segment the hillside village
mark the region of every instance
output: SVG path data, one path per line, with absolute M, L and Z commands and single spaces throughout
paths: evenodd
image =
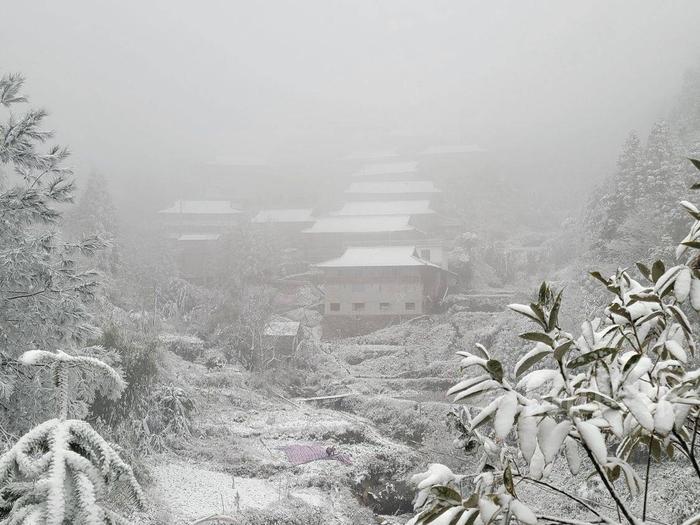
M 71 2 L 9 2 L 2 10 L 0 93 L 0 525 L 700 525 L 700 66 L 700 34 L 687 24 L 700 14 L 698 1 L 477 2 L 405 0 L 218 2 Z
M 364 164 L 343 178 L 346 186 L 330 201 L 338 204 L 329 209 L 327 200 L 312 208 L 246 208 L 234 200 L 179 200 L 157 213 L 167 238 L 171 240 L 182 276 L 195 283 L 213 282 L 216 272 L 227 271 L 216 262 L 216 255 L 224 234 L 234 227 L 244 229 L 280 250 L 281 280 L 313 287 L 318 296 L 317 303 L 303 306 L 316 309 L 322 315 L 327 333 L 353 333 L 364 328 L 376 328 L 436 311 L 450 292 L 457 290 L 458 276 L 449 268 L 449 257 L 462 226 L 448 211 L 442 191 L 431 178 L 431 163 L 380 158 Z M 425 153 L 438 167 L 450 158 L 459 166 L 459 157 L 482 154 L 482 150 L 475 146 L 444 148 L 429 148 Z M 468 264 L 469 253 L 462 255 L 462 264 Z

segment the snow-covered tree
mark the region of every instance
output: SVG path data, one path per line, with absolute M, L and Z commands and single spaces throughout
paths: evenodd
M 462 369 L 472 372 L 448 391 L 456 403 L 487 397 L 481 409 L 462 408 L 461 421 L 465 436 L 479 443 L 482 456 L 479 471 L 470 484 L 467 476 L 457 475 L 442 465 L 431 465 L 426 473 L 413 477 L 419 491 L 415 504 L 417 513 L 410 524 L 463 525 L 558 523 L 562 524 L 607 523 L 641 524 L 649 519 L 650 482 L 654 475 L 653 462 L 679 454 L 686 459 L 700 482 L 700 369 L 695 365 L 696 344 L 687 312 L 700 310 L 700 208 L 684 200 L 681 204 L 695 221 L 676 251 L 677 264 L 668 268 L 659 260 L 650 267 L 638 263 L 639 281 L 627 270 L 620 269 L 610 276 L 592 273 L 605 287 L 612 298 L 600 317 L 583 323 L 578 337 L 560 328 L 559 315 L 563 295 L 544 283 L 532 304 L 512 304 L 509 308 L 531 320 L 535 329 L 520 336 L 534 345 L 517 363 L 510 375 L 482 344 L 469 351 L 460 351 Z M 585 468 L 605 488 L 613 504 L 609 509 L 578 497 L 570 483 L 556 487 L 548 477 L 557 461 L 565 462 L 573 477 Z M 539 501 L 522 499 L 521 484 L 536 486 L 569 498 L 580 510 L 575 517 L 546 515 Z M 646 458 L 643 476 L 629 463 L 632 456 Z M 688 525 L 700 523 L 699 515 L 683 517 Z M 636 497 L 639 505 L 632 506 L 631 499 Z M 700 161 L 692 162 L 700 170 Z
M 628 215 L 641 194 L 641 187 L 643 183 L 641 179 L 642 159 L 642 152 L 641 143 L 636 133 L 631 133 L 624 145 L 617 164 L 617 170 L 613 176 L 608 178 L 603 186 L 604 190 L 592 201 L 586 219 L 591 235 L 595 243 L 604 244 L 617 236 L 619 227 Z
M 85 188 L 76 205 L 67 215 L 66 221 L 75 232 L 82 235 L 91 234 L 102 234 L 108 237 L 114 237 L 118 230 L 118 221 L 115 207 L 110 194 L 107 180 L 101 173 L 94 171 L 88 177 Z
M 7 75 L 0 78 L 0 111 L 5 113 L 6 121 L 0 124 L 0 359 L 4 363 L 0 370 L 0 398 L 7 399 L 12 393 L 16 384 L 18 365 L 16 359 L 22 351 L 34 347 L 58 346 L 69 341 L 78 341 L 95 333 L 86 305 L 93 296 L 97 285 L 97 273 L 76 263 L 78 256 L 93 254 L 105 244 L 97 237 L 88 237 L 76 243 L 62 242 L 57 227 L 61 217 L 60 206 L 73 200 L 74 187 L 70 170 L 64 166 L 68 150 L 58 146 L 42 147 L 53 135 L 42 128 L 46 111 L 30 109 L 20 114 L 17 108 L 27 101 L 21 92 L 25 80 L 19 75 Z M 15 401 L 6 405 L 16 407 L 22 404 Z M 9 414 L 9 418 L 17 421 L 18 415 Z
M 76 394 L 80 391 L 85 392 L 86 383 L 90 385 L 90 395 L 96 391 L 115 400 L 126 386 L 120 375 L 100 360 L 92 357 L 68 354 L 62 351 L 53 352 L 34 350 L 23 353 L 19 361 L 22 365 L 44 367 L 54 379 L 58 417 L 40 424 L 21 437 L 11 449 L 0 457 L 0 525 L 26 525 L 33 524 L 62 525 L 67 523 L 79 525 L 124 524 L 131 523 L 124 515 L 124 502 L 131 502 L 139 506 L 143 505 L 142 493 L 130 467 L 121 459 L 116 451 L 86 421 L 69 418 Z
M 71 238 L 80 239 L 92 236 L 97 236 L 108 241 L 112 244 L 94 257 L 95 263 L 100 270 L 112 272 L 117 271 L 117 266 L 119 259 L 118 248 L 115 240 L 118 234 L 118 220 L 115 207 L 109 191 L 107 179 L 98 172 L 93 171 L 88 177 L 85 188 L 76 205 L 66 213 L 63 228 Z

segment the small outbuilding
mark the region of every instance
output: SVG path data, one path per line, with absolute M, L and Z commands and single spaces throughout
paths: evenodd
M 300 322 L 288 320 L 276 320 L 269 321 L 265 327 L 263 334 L 265 344 L 274 349 L 277 356 L 290 356 L 294 354 L 302 338 L 302 332 Z

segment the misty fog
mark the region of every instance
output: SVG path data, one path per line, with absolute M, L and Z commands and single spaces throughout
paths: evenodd
M 678 91 L 684 71 L 700 52 L 700 36 L 691 23 L 700 17 L 700 6 L 696 1 L 592 2 L 357 1 L 191 2 L 177 0 L 140 2 L 3 2 L 0 40 L 4 69 L 23 72 L 29 79 L 34 99 L 51 110 L 51 123 L 60 124 L 59 139 L 70 145 L 82 173 L 93 168 L 109 176 L 118 202 L 138 208 L 177 197 L 173 181 L 197 176 L 202 165 L 223 158 L 262 161 L 297 174 L 312 172 L 334 177 L 336 160 L 358 151 L 421 148 L 423 144 L 476 144 L 499 155 L 509 178 L 551 184 L 568 199 L 579 195 L 614 167 L 617 150 L 631 128 L 645 134 L 651 122 L 665 116 L 671 96 Z
M 64 0 L 0 0 L 0 525 L 700 525 L 700 70 L 700 0 Z

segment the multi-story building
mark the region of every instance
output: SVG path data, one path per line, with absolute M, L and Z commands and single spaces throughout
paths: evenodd
M 399 317 L 420 315 L 427 312 L 444 297 L 454 275 L 436 264 L 421 258 L 414 244 L 397 246 L 348 247 L 340 257 L 315 265 L 322 272 L 321 287 L 324 294 L 324 315 L 328 317 Z

